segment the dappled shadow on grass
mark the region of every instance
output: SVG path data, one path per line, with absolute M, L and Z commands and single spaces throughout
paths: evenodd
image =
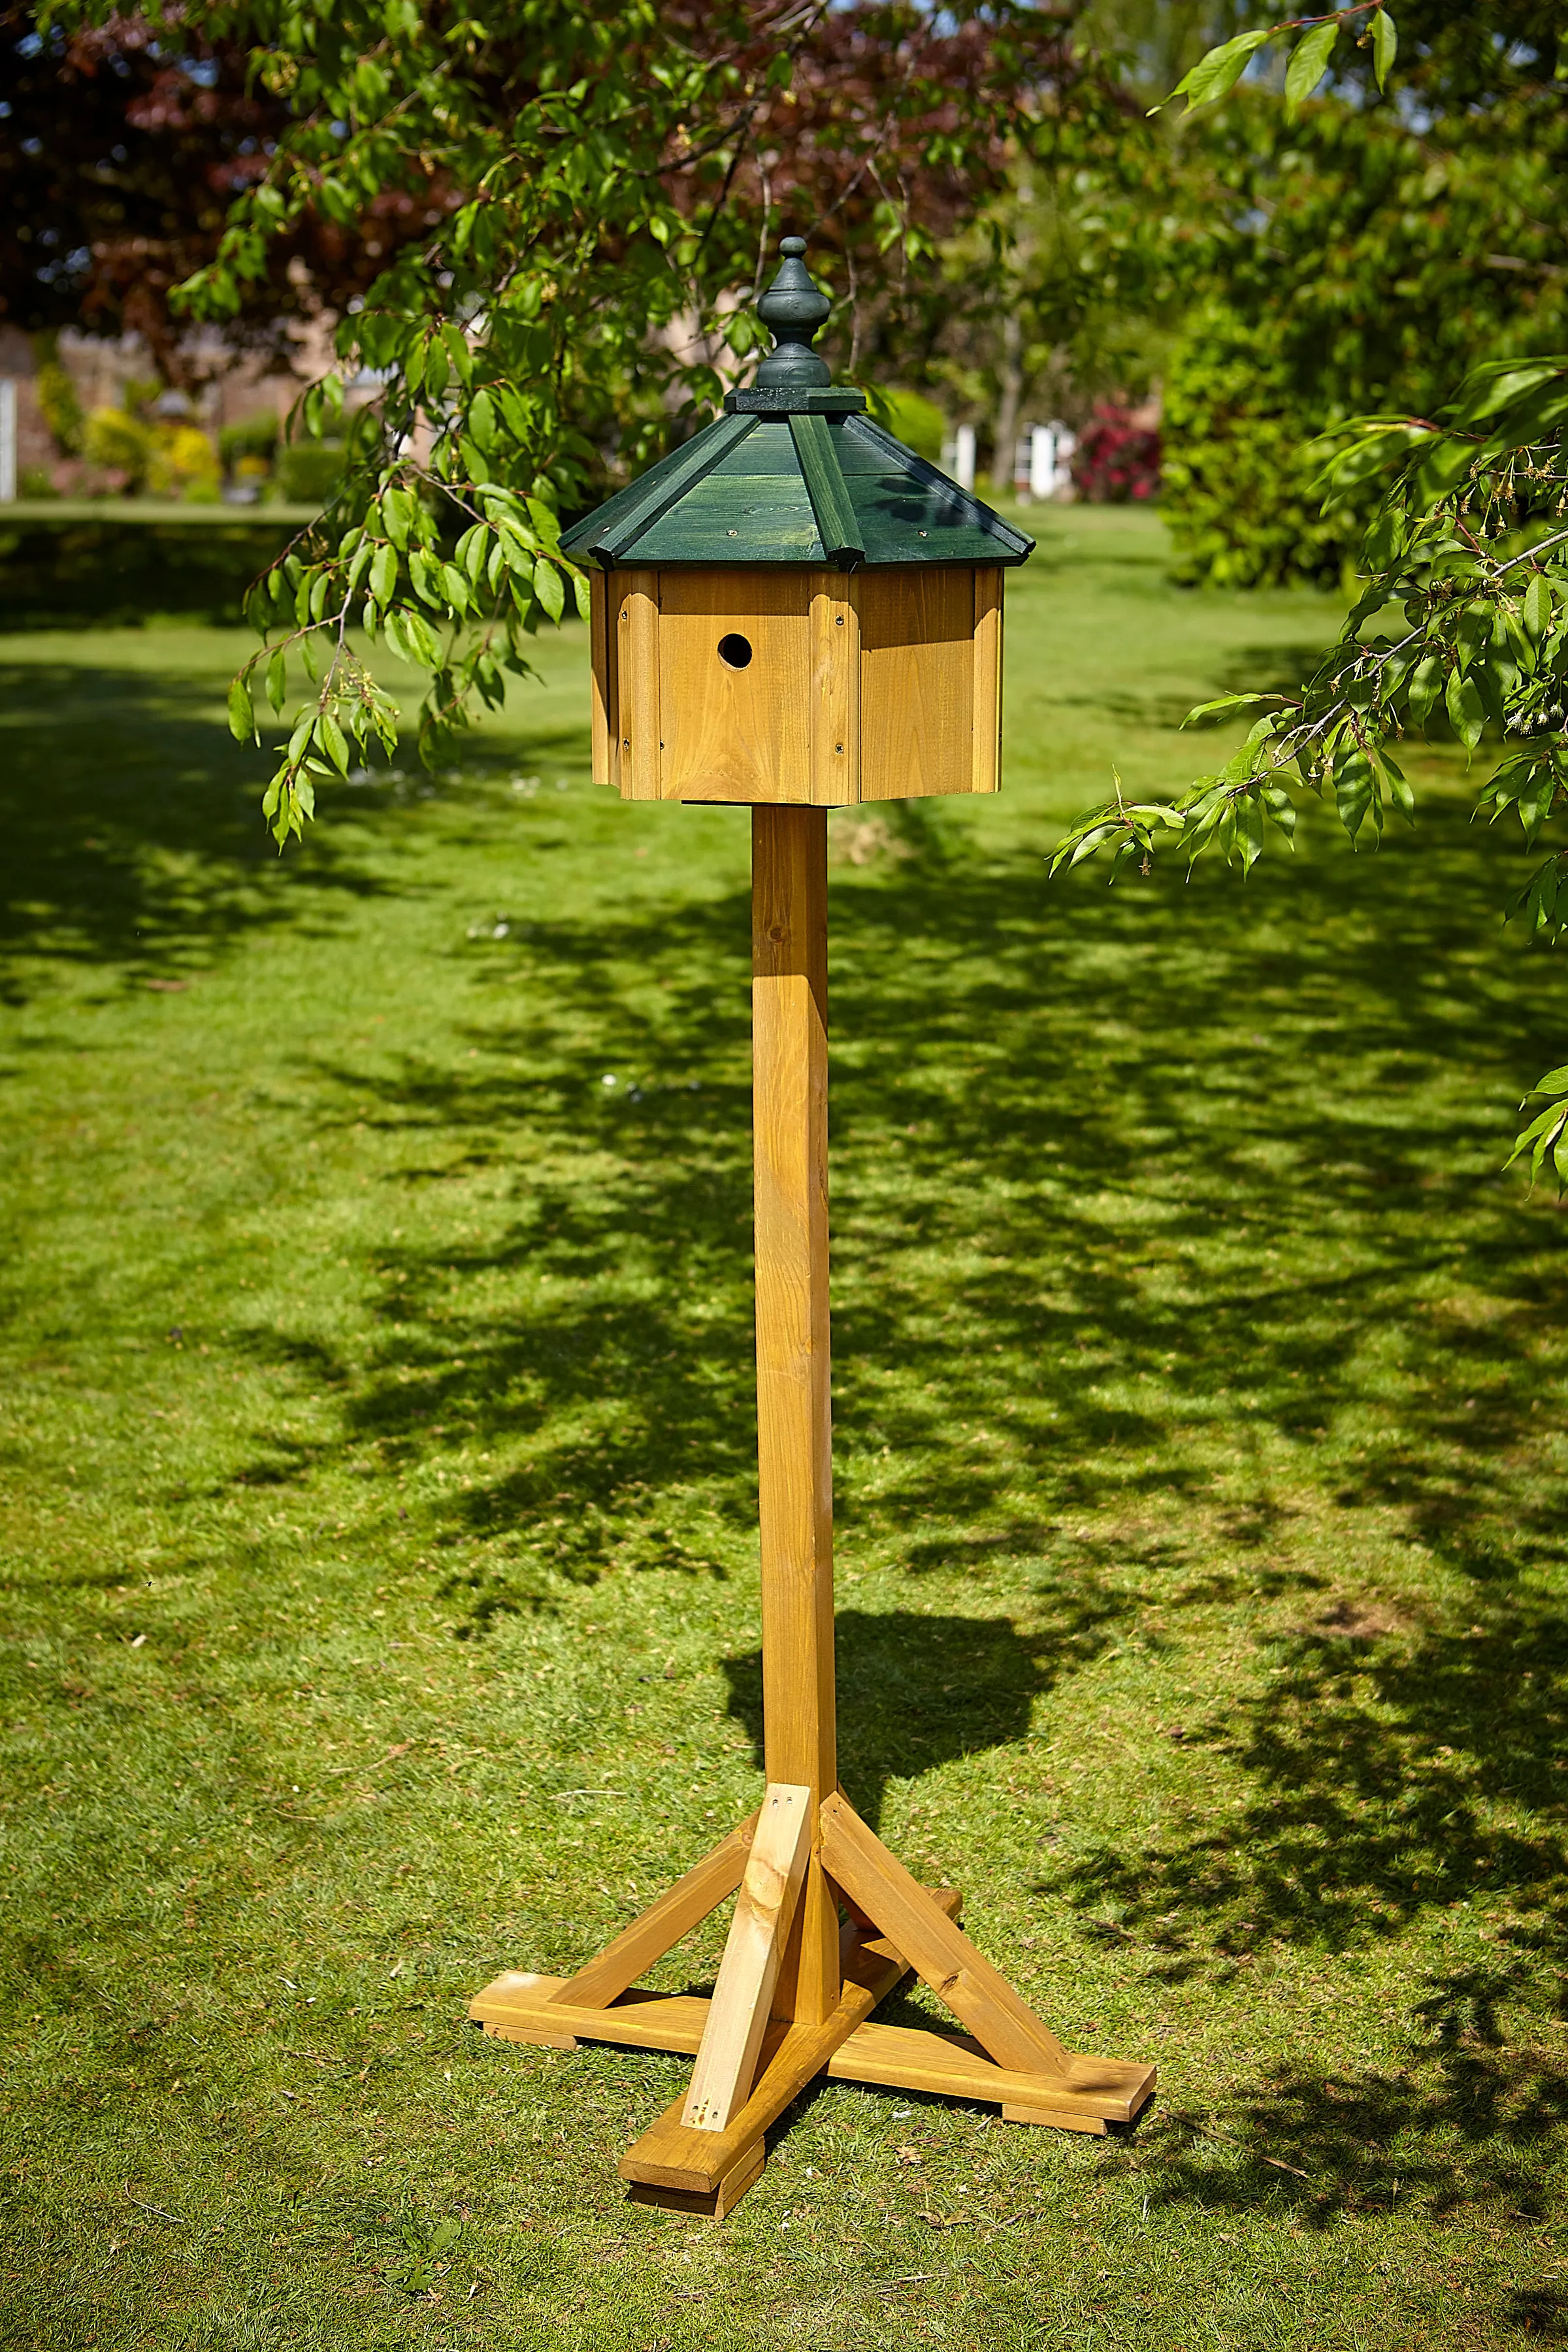
M 1511 1568 L 1562 1557 L 1556 1486 L 1521 1476 L 1555 1377 L 1534 1351 L 1563 1280 L 1539 1255 L 1556 1224 L 1493 1174 L 1514 1077 L 1549 1050 L 1503 961 L 1475 947 L 1491 906 L 1453 826 L 1417 860 L 1307 865 L 1247 887 L 1048 897 L 1032 866 L 998 871 L 973 860 L 836 892 L 833 1021 L 836 1415 L 841 1549 L 888 1549 L 911 1569 L 984 1568 L 990 1549 L 1048 1557 L 1145 1503 L 1213 1499 L 1218 1439 L 1247 1456 L 1285 1442 L 1347 1510 L 1390 1504 L 1442 1559 Z M 332 1075 L 419 1166 L 510 1172 L 515 1208 L 506 1234 L 437 1251 L 381 1251 L 383 1343 L 351 1426 L 418 1456 L 437 1415 L 526 1440 L 532 1465 L 452 1504 L 452 1519 L 516 1520 L 554 1497 L 706 1486 L 743 1520 L 752 1447 L 744 905 L 738 898 L 597 926 L 538 922 L 526 940 L 477 945 L 476 1059 L 405 1064 L 401 1076 Z M 1271 1473 L 1230 1506 L 1237 1546 L 1268 1552 Z M 581 1510 L 556 1548 L 595 1567 L 605 1548 Z
M 1324 2074 L 1296 2067 L 1227 2101 L 1223 2123 L 1165 2106 L 1149 2135 L 1144 2161 L 1152 2196 L 1164 2205 L 1194 2203 L 1218 2211 L 1287 2206 L 1309 2228 L 1326 2228 L 1344 2218 L 1418 2208 L 1438 2222 L 1479 2206 L 1515 2223 L 1542 2223 L 1554 2215 L 1553 2163 L 1568 2123 L 1568 2065 L 1559 2052 L 1529 2045 L 1504 2046 L 1500 2032 L 1456 2027 L 1412 2053 L 1405 2067 Z M 1442 2008 L 1462 2014 L 1473 1994 L 1444 1988 Z
M 936 1615 L 900 1610 L 882 1616 L 841 1606 L 836 1622 L 839 1780 L 858 1811 L 873 1828 L 879 1824 L 886 1786 L 892 1778 L 911 1780 L 973 1753 L 1022 1740 L 1028 1732 L 1034 1705 L 1073 1654 L 1074 1633 L 1093 1643 L 1110 1638 L 1103 1616 L 1090 1602 L 1080 1611 L 1081 1624 L 1053 1627 L 1051 1635 L 1026 1633 L 1006 1618 Z M 747 1730 L 758 1771 L 764 1769 L 761 1652 L 755 1650 L 723 1660 L 730 1713 Z
M 1496 1172 L 1518 1087 L 1557 1047 L 1495 931 L 1498 855 L 1442 804 L 1426 815 L 1419 855 L 1306 856 L 1237 887 L 1223 877 L 1048 891 L 1034 859 L 994 865 L 965 850 L 835 883 L 832 965 L 836 1401 L 840 1560 L 945 1582 L 948 1614 L 844 1615 L 845 1782 L 874 1813 L 888 1780 L 1022 1734 L 1032 1704 L 1158 1608 L 1171 1630 L 1248 1595 L 1274 1610 L 1275 1674 L 1249 1664 L 1228 1706 L 1169 1730 L 1221 1750 L 1247 1792 L 1239 1811 L 1165 1824 L 1050 1876 L 1094 1934 L 1147 1947 L 1152 1979 L 1243 1975 L 1278 1945 L 1355 1950 L 1483 1888 L 1519 1913 L 1490 1960 L 1535 1990 L 1568 1962 L 1555 1922 L 1568 1889 L 1556 1780 L 1568 1647 L 1552 1586 L 1564 1560 L 1563 1486 L 1554 1457 L 1564 1283 L 1554 1211 Z M 348 1409 L 349 1440 L 412 1467 L 456 1432 L 505 1458 L 427 1508 L 464 1632 L 620 1568 L 727 1574 L 752 1545 L 754 1413 L 750 1321 L 745 899 L 739 894 L 473 943 L 476 1013 L 455 1064 L 324 1074 L 427 1174 L 481 1164 L 511 1186 L 500 1234 L 378 1254 L 380 1338 Z M 1446 1577 L 1447 1600 L 1389 1609 L 1365 1561 L 1368 1526 Z M 1500 2145 L 1519 2079 L 1541 2130 L 1557 2128 L 1548 2063 L 1505 2050 L 1487 2059 Z M 1035 1594 L 1026 1629 L 984 1606 L 997 1564 Z M 755 1666 L 732 1657 L 732 1707 L 754 1733 Z M 1381 2096 L 1373 2079 L 1321 2105 L 1325 2133 L 1344 2105 Z M 1322 1533 L 1310 1563 L 1290 1550 L 1305 1512 Z M 1436 1975 L 1430 1997 L 1464 2002 L 1460 1976 Z
M 834 1244 L 840 1518 L 847 1539 L 885 1535 L 924 1561 L 978 1540 L 1015 1472 L 986 1452 L 1007 1434 L 1047 1477 L 1048 1517 L 1214 1481 L 1171 1444 L 1184 1423 L 1312 1443 L 1377 1385 L 1359 1356 L 1395 1330 L 1414 1366 L 1374 1442 L 1337 1454 L 1343 1502 L 1398 1499 L 1447 1554 L 1460 1556 L 1506 1488 L 1515 1550 L 1533 1540 L 1505 1454 L 1539 1394 L 1529 1350 L 1552 1275 L 1535 1258 L 1544 1227 L 1489 1175 L 1512 1074 L 1544 1048 L 1501 973 L 1468 972 L 1461 995 L 1449 965 L 1488 911 L 1479 893 L 1422 887 L 1426 862 L 1390 873 L 1299 870 L 1237 902 L 1047 899 L 1035 874 L 957 869 L 839 893 L 835 964 Z M 500 1018 L 474 1022 L 479 1062 L 412 1065 L 392 1080 L 338 1074 L 388 1133 L 439 1139 L 441 1165 L 511 1170 L 518 1212 L 506 1243 L 383 1258 L 389 1366 L 360 1409 L 386 1432 L 406 1420 L 410 1365 L 432 1403 L 461 1389 L 493 1427 L 550 1419 L 558 1391 L 544 1368 L 559 1353 L 568 1395 L 640 1413 L 639 1367 L 680 1346 L 685 1314 L 722 1302 L 725 1336 L 707 1406 L 686 1423 L 693 1447 L 749 1420 L 743 907 L 738 900 L 595 928 L 537 923 L 526 942 L 474 950 Z M 531 1408 L 503 1381 L 451 1377 L 487 1328 L 469 1303 L 495 1274 L 542 1286 L 510 1347 L 536 1373 Z M 861 1470 L 884 1445 L 898 1466 L 876 1494 Z M 1483 1306 L 1432 1286 L 1484 1285 Z M 1539 1540 L 1555 1557 L 1555 1517 L 1545 1514 Z M 506 1009 L 526 989 L 526 1022 Z
M 155 616 L 173 615 L 221 626 L 240 625 L 245 593 L 300 529 L 298 521 L 255 513 L 157 522 L 118 516 L 110 506 L 100 516 L 47 520 L 33 517 L 0 529 L 0 629 L 7 632 L 141 626 Z
M 15 1002 L 28 992 L 27 961 L 39 957 L 176 978 L 206 962 L 259 927 L 310 924 L 332 896 L 372 896 L 385 887 L 326 828 L 282 870 L 260 814 L 261 755 L 235 744 L 220 716 L 222 680 L 44 662 L 0 667 L 0 700 L 5 710 L 0 804 L 7 851 L 0 893 L 0 986 Z

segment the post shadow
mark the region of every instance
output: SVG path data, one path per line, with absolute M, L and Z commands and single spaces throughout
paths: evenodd
M 938 1615 L 911 1611 L 874 1613 L 852 1608 L 837 1612 L 835 1629 L 839 1778 L 848 1800 L 871 1828 L 878 1828 L 888 1784 L 893 1779 L 914 1779 L 979 1750 L 1016 1742 L 1026 1737 L 1035 1701 L 1055 1679 L 1040 1642 L 1005 1616 Z M 752 1740 L 756 1770 L 763 1770 L 761 1650 L 756 1648 L 721 1661 L 728 1688 L 727 1711 Z

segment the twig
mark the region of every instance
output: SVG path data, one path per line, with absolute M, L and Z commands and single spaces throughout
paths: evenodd
M 132 2195 L 127 2185 L 124 2192 L 128 2201 L 138 2209 L 168 2221 L 183 2226 L 191 2226 L 187 2219 L 144 2202 Z
M 1285 2163 L 1281 2160 L 1266 2156 L 1261 2159 L 1264 2163 L 1294 2175 L 1305 2180 L 1309 2179 L 1310 2176 L 1300 2168 Z

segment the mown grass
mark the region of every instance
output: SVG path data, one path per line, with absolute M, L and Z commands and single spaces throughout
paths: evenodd
M 682 2078 L 674 2059 L 486 2042 L 462 2022 L 467 1995 L 503 1966 L 569 1969 L 754 1800 L 759 1782 L 749 1268 L 746 822 L 739 813 L 624 807 L 586 784 L 583 636 L 568 634 L 458 773 L 342 793 L 303 854 L 275 862 L 254 816 L 258 761 L 226 741 L 220 696 L 241 640 L 179 627 L 6 642 L 5 1754 L 5 2341 L 52 2347 L 1441 2347 L 1568 2337 L 1564 2251 L 1563 1272 L 1556 1204 L 1499 1170 L 1519 1091 L 1563 1046 L 1556 968 L 1499 933 L 1509 845 L 1469 830 L 1458 766 L 1426 755 L 1420 832 L 1352 860 L 1324 824 L 1253 877 L 1046 885 L 1042 853 L 1117 763 L 1140 789 L 1188 773 L 1173 717 L 1321 635 L 1322 604 L 1175 596 L 1151 517 L 1052 514 L 1010 600 L 1008 788 L 995 804 L 914 809 L 889 845 L 836 819 L 833 1118 L 842 1758 L 846 1787 L 913 1867 L 964 1885 L 971 1925 L 1072 2044 L 1161 2063 L 1161 2099 L 1133 2136 L 1096 2142 L 1003 2126 L 974 2109 L 826 2085 L 786 2119 L 762 2181 L 721 2230 L 626 2206 L 614 2161 Z M 711 1973 L 721 1920 L 658 1972 L 673 1987 Z

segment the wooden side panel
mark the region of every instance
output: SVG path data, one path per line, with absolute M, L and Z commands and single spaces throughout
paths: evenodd
M 652 800 L 659 798 L 658 574 L 647 570 L 627 570 L 615 574 L 619 586 L 616 656 L 617 723 L 619 728 L 619 790 L 624 799 Z
M 971 568 L 933 566 L 868 568 L 851 576 L 861 625 L 861 801 L 973 792 L 973 784 L 975 593 Z
M 811 678 L 810 716 L 811 798 L 818 805 L 851 804 L 859 798 L 860 708 L 859 617 L 849 593 L 848 576 L 826 570 L 813 575 L 810 609 Z
M 977 568 L 973 575 L 974 625 L 973 632 L 973 707 L 972 792 L 987 794 L 999 790 L 1004 572 L 1000 566 Z
M 806 1866 L 812 1827 L 812 1790 L 774 1783 L 766 1791 L 682 2116 L 683 2124 L 708 2131 L 724 2130 L 751 2092 L 790 1922 Z
M 596 785 L 619 785 L 618 751 L 614 751 L 619 725 L 615 687 L 615 651 L 617 630 L 611 614 L 616 610 L 616 576 L 594 568 L 589 571 L 592 685 L 591 730 L 592 779 Z
M 717 802 L 809 804 L 813 801 L 812 753 L 812 570 L 781 567 L 670 569 L 659 573 L 658 694 L 662 730 L 659 793 L 663 798 Z M 739 664 L 720 654 L 721 642 L 742 638 L 750 656 Z

